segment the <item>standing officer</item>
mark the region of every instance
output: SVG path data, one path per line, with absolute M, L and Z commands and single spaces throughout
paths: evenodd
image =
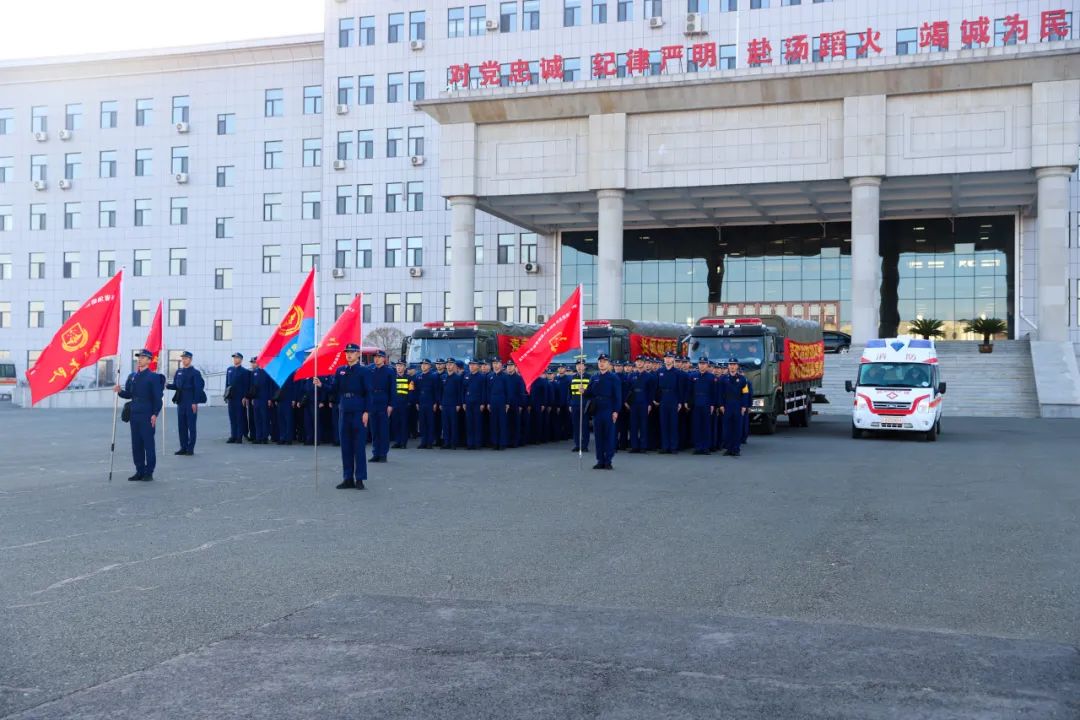
M 569 397 L 570 377 L 566 365 L 560 364 L 557 368 L 557 372 L 555 380 L 556 394 L 556 407 L 553 417 L 553 440 L 565 440 L 572 433 L 569 416 Z
M 204 379 L 199 371 L 192 366 L 192 353 L 186 350 L 181 353 L 181 363 L 175 374 L 172 382 L 165 387 L 177 392 L 177 414 L 180 448 L 175 455 L 193 455 L 197 434 L 196 422 L 197 418 L 197 405 L 206 402 Z
M 335 487 L 339 489 L 357 488 L 363 490 L 367 476 L 365 458 L 366 430 L 369 421 L 368 404 L 370 397 L 370 370 L 359 362 L 360 346 L 350 343 L 345 346 L 346 366 L 339 367 L 328 383 L 317 377 L 312 380 L 314 386 L 327 389 L 327 394 L 336 393 L 339 411 L 340 444 L 343 464 L 343 482 Z
M 251 373 L 242 365 L 243 355 L 236 351 L 232 356 L 233 367 L 227 368 L 225 398 L 228 405 L 228 413 L 230 424 L 230 436 L 226 443 L 234 444 L 240 444 L 248 431 L 246 413 L 248 402 L 246 397 L 251 385 Z
M 506 449 L 509 439 L 509 428 L 508 428 L 510 405 L 512 394 L 511 382 L 508 374 L 503 371 L 500 358 L 494 358 L 491 363 L 492 367 L 492 372 L 488 379 L 488 390 L 487 395 L 490 411 L 490 436 L 493 449 L 500 451 Z
M 579 357 L 576 363 L 576 374 L 571 377 L 569 387 L 569 413 L 571 418 L 573 437 L 573 443 L 572 452 L 588 452 L 590 437 L 589 418 L 584 413 L 585 393 L 590 383 L 590 378 L 585 372 L 586 365 L 584 357 Z
M 441 391 L 442 385 L 440 377 L 432 370 L 432 364 L 430 359 L 424 358 L 421 364 L 421 371 L 416 378 L 416 393 L 418 408 L 419 430 L 419 449 L 429 449 L 434 445 L 436 431 L 435 418 L 438 405 L 441 400 Z
M 251 384 L 254 392 L 250 392 L 254 418 L 253 443 L 258 444 L 267 444 L 270 427 L 269 422 L 269 417 L 274 389 L 273 382 L 265 370 L 258 366 L 256 356 L 253 356 L 250 361 L 252 366 L 251 373 Z
M 457 449 L 458 441 L 458 415 L 463 406 L 464 398 L 464 387 L 462 374 L 459 370 L 459 363 L 452 358 L 448 358 L 446 364 L 446 376 L 443 382 L 442 395 L 442 449 Z
M 710 455 L 713 426 L 713 420 L 717 398 L 716 377 L 711 373 L 707 356 L 702 355 L 698 361 L 699 369 L 690 376 L 692 387 L 692 430 L 695 455 Z
M 660 435 L 660 454 L 672 454 L 678 452 L 679 444 L 678 432 L 679 412 L 682 406 L 682 392 L 684 388 L 681 372 L 675 366 L 675 354 L 668 352 L 664 358 L 664 366 L 656 373 L 656 397 L 654 405 L 659 407 Z
M 743 417 L 748 411 L 751 399 L 746 378 L 740 374 L 738 357 L 731 357 L 728 361 L 728 374 L 722 377 L 720 382 L 719 399 L 720 411 L 723 415 L 723 440 L 724 452 L 727 456 L 739 457 L 743 434 Z
M 441 434 L 442 423 L 443 405 L 441 397 L 441 392 L 446 376 L 446 363 L 444 358 L 437 358 L 435 361 L 435 368 L 434 373 L 439 382 L 439 388 L 440 398 L 439 402 L 435 407 L 433 432 L 435 440 L 434 445 L 441 447 L 442 443 L 442 432 Z
M 653 399 L 656 395 L 655 380 L 654 376 L 645 369 L 645 361 L 639 357 L 636 361 L 636 372 L 630 375 L 628 404 L 630 411 L 630 454 L 644 453 L 648 451 L 648 419 L 651 412 Z
M 509 424 L 509 438 L 508 447 L 515 448 L 527 444 L 527 433 L 529 413 L 528 396 L 523 377 L 518 374 L 515 362 L 511 359 L 506 362 L 505 372 L 508 378 L 509 386 L 509 407 L 507 420 Z
M 377 463 L 386 461 L 389 448 L 389 419 L 393 412 L 391 403 L 394 393 L 394 373 L 387 364 L 386 351 L 379 349 L 374 356 L 374 367 L 370 369 L 370 389 L 368 407 L 369 422 L 367 426 L 371 431 L 372 456 L 369 461 Z
M 409 365 L 406 372 L 410 382 L 411 389 L 408 406 L 407 433 L 410 438 L 419 438 L 418 425 L 418 409 L 416 399 L 416 380 L 418 372 L 418 368 L 414 365 Z
M 407 447 L 409 432 L 408 424 L 409 414 L 409 407 L 412 401 L 413 387 L 413 382 L 406 374 L 404 360 L 398 360 L 395 365 L 394 392 L 392 404 L 391 429 L 392 449 L 403 449 Z
M 611 370 L 610 360 L 606 354 L 599 354 L 598 359 L 599 373 L 592 378 L 586 391 L 586 395 L 592 402 L 597 462 L 592 469 L 613 469 L 612 465 L 613 457 L 616 451 L 616 427 L 618 412 L 622 405 L 621 388 L 621 381 Z
M 528 392 L 527 402 L 529 407 L 528 420 L 528 430 L 523 439 L 522 445 L 526 443 L 539 444 L 544 442 L 546 410 L 550 405 L 550 386 L 545 374 L 541 374 L 534 381 Z
M 466 416 L 466 445 L 469 450 L 479 449 L 482 445 L 483 410 L 486 400 L 487 378 L 479 372 L 479 362 L 473 357 L 469 362 L 469 372 L 464 379 L 464 401 Z
M 154 435 L 156 420 L 162 409 L 162 396 L 163 388 L 162 377 L 148 369 L 153 355 L 148 349 L 141 349 L 137 355 L 137 370 L 129 374 L 123 389 L 118 385 L 114 386 L 114 391 L 120 397 L 131 401 L 129 422 L 131 433 L 133 460 L 137 472 L 127 480 L 134 481 L 152 481 L 156 462 Z
M 279 429 L 277 443 L 281 445 L 292 445 L 295 438 L 295 431 L 294 416 L 297 403 L 296 391 L 299 383 L 294 379 L 293 375 L 289 375 L 277 393 L 277 420 Z

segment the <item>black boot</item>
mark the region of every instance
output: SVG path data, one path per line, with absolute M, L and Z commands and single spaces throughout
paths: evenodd
M 344 480 L 343 482 L 336 486 L 336 489 L 351 489 L 356 487 L 354 481 L 350 480 Z
M 139 481 L 142 479 L 142 475 L 141 475 L 137 473 L 136 474 L 128 478 L 128 481 Z

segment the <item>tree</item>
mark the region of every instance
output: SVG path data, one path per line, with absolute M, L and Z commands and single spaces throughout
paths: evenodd
M 943 326 L 944 322 L 941 320 L 929 318 L 920 318 L 909 322 L 909 332 L 916 334 L 925 339 L 944 336 Z
M 390 360 L 394 360 L 400 355 L 402 343 L 405 335 L 401 330 L 391 326 L 382 326 L 366 334 L 365 343 L 385 350 Z
M 964 332 L 979 334 L 983 336 L 983 345 L 990 345 L 992 336 L 1007 332 L 1007 325 L 1004 320 L 997 318 L 978 318 L 967 322 L 964 328 Z

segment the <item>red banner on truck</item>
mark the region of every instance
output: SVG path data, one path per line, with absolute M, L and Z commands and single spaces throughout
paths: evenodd
M 795 342 L 790 339 L 785 339 L 784 346 L 784 358 L 780 366 L 781 383 L 800 382 L 824 378 L 824 342 L 803 343 Z

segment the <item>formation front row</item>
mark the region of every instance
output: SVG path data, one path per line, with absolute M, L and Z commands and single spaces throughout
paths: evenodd
M 347 363 L 332 374 L 300 382 L 290 378 L 279 388 L 253 357 L 250 370 L 243 366 L 243 355 L 236 353 L 225 377 L 230 430 L 228 443 L 282 444 L 328 442 L 342 447 L 344 488 L 364 486 L 367 462 L 385 462 L 390 448 L 405 449 L 411 439 L 419 439 L 419 449 L 489 448 L 500 450 L 531 444 L 572 440 L 572 451 L 586 451 L 595 436 L 596 469 L 611 469 L 615 451 L 674 453 L 692 446 L 696 455 L 721 449 L 736 457 L 748 435 L 752 388 L 733 357 L 725 368 L 702 357 L 694 371 L 686 358 L 639 358 L 634 365 L 613 363 L 603 354 L 598 359 L 599 372 L 589 375 L 581 358 L 572 374 L 562 365 L 537 378 L 529 392 L 511 360 L 505 368 L 497 358 L 489 362 L 448 360 L 424 360 L 418 370 L 399 363 L 392 369 L 381 351 L 371 367 L 359 363 L 359 346 L 348 346 Z M 152 479 L 154 465 L 153 432 L 160 406 L 164 377 L 148 371 L 149 353 L 142 351 L 138 369 L 118 392 L 125 398 L 141 397 L 132 418 L 132 440 L 137 480 Z M 186 351 L 172 383 L 167 384 L 178 407 L 179 455 L 194 455 L 198 403 L 206 402 L 203 380 Z M 364 446 L 371 441 L 372 458 L 364 460 Z

